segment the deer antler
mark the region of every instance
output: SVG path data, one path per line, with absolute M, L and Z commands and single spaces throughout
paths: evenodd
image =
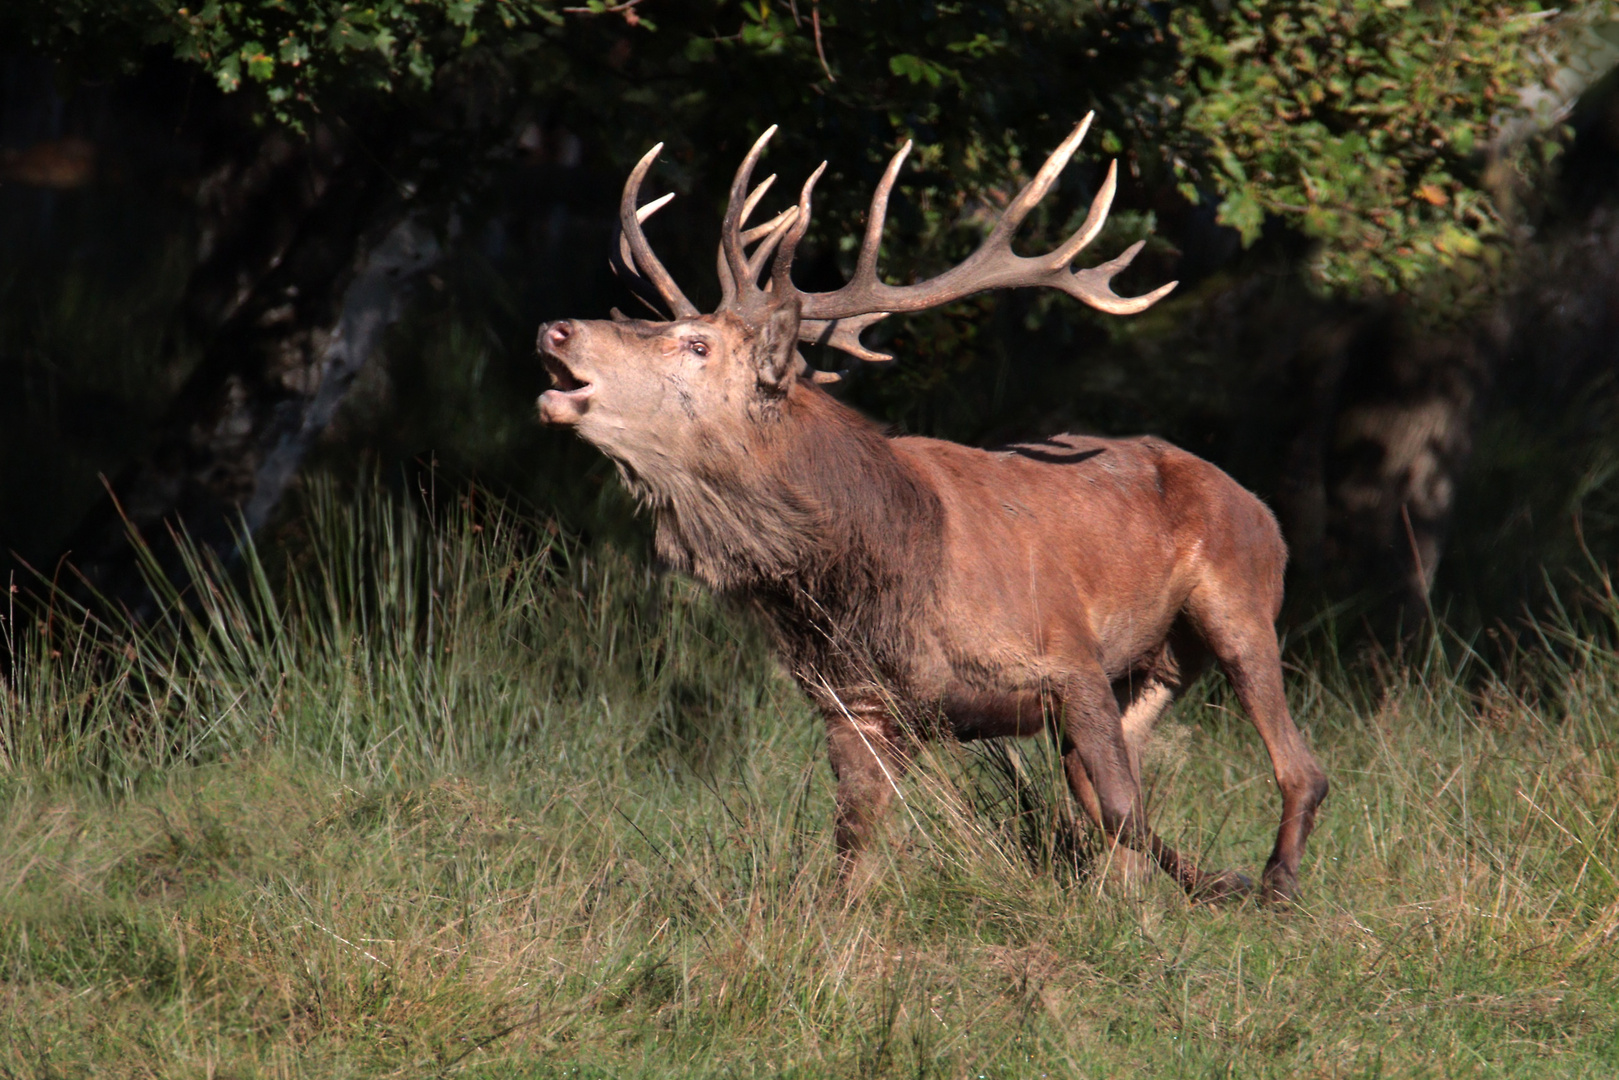
M 1114 162 L 1080 229 L 1058 248 L 1044 256 L 1022 257 L 1011 251 L 1012 235 L 1049 190 L 1082 141 L 1095 115 L 1090 113 L 1081 121 L 1007 207 L 977 250 L 962 263 L 929 280 L 910 286 L 889 286 L 877 277 L 877 261 L 889 194 L 911 146 L 909 141 L 894 155 L 874 193 L 855 273 L 846 286 L 829 293 L 801 293 L 791 284 L 791 259 L 809 222 L 811 193 L 820 169 L 804 185 L 794 222 L 775 263 L 772 282 L 775 297 L 798 296 L 802 307 L 801 340 L 831 345 L 865 361 L 887 361 L 893 357 L 866 348 L 860 341 L 860 332 L 890 314 L 920 311 L 990 289 L 1021 287 L 1054 287 L 1095 308 L 1113 314 L 1140 313 L 1172 290 L 1174 281 L 1140 297 L 1120 297 L 1111 290 L 1110 280 L 1131 263 L 1144 245 L 1139 240 L 1110 262 L 1075 271 L 1068 264 L 1100 233 L 1118 186 Z
M 628 178 L 622 193 L 616 237 L 611 249 L 610 265 L 617 275 L 623 278 L 638 298 L 655 312 L 659 311 L 658 302 L 660 298 L 677 319 L 696 317 L 700 312 L 686 297 L 653 252 L 640 225 L 675 197 L 669 193 L 637 209 L 639 189 L 647 173 L 663 146 L 661 142 L 650 149 L 640 160 Z
M 734 177 L 722 226 L 717 269 L 722 287 L 722 299 L 719 310 L 734 310 L 746 317 L 755 316 L 768 301 L 769 293 L 758 285 L 759 275 L 795 220 L 802 218 L 801 208 L 790 207 L 765 224 L 743 231 L 747 220 L 777 178 L 773 173 L 749 192 L 752 173 L 768 142 L 779 128 L 773 124 L 759 136 L 739 167 Z M 756 242 L 758 246 L 749 254 L 746 247 Z
M 860 343 L 863 330 L 891 314 L 921 311 L 992 288 L 1052 287 L 1106 313 L 1132 314 L 1145 310 L 1177 286 L 1173 281 L 1139 297 L 1120 297 L 1112 291 L 1111 280 L 1130 264 L 1145 244 L 1139 240 L 1114 260 L 1074 271 L 1069 264 L 1101 231 L 1117 189 L 1117 165 L 1113 163 L 1080 228 L 1059 247 L 1043 256 L 1023 257 L 1012 252 L 1011 239 L 1032 209 L 1042 200 L 1078 148 L 1094 119 L 1094 111 L 1082 120 L 1005 209 L 976 251 L 960 264 L 928 280 L 908 286 L 891 286 L 878 278 L 877 263 L 890 194 L 913 143 L 907 141 L 892 158 L 874 192 L 854 275 L 840 290 L 823 293 L 802 293 L 790 280 L 795 252 L 809 225 L 813 187 L 826 169 L 825 161 L 804 183 L 798 203 L 762 225 L 746 228 L 747 220 L 777 178 L 773 175 L 750 189 L 752 173 L 777 127 L 772 125 L 756 140 L 733 177 L 716 260 L 723 296 L 719 309 L 752 318 L 768 306 L 794 297 L 801 305 L 799 340 L 833 346 L 859 359 L 873 362 L 893 359 Z M 640 225 L 673 197 L 671 193 L 636 209 L 640 185 L 662 147 L 660 142 L 641 159 L 626 182 L 620 206 L 619 235 L 611 264 L 644 302 L 657 311 L 660 299 L 679 319 L 699 314 L 652 252 Z M 759 283 L 761 272 L 774 255 L 771 278 L 763 288 Z M 822 381 L 835 381 L 832 373 L 816 373 Z

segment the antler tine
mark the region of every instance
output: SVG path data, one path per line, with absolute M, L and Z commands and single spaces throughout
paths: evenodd
M 620 242 L 616 247 L 622 267 L 615 265 L 614 269 L 624 275 L 644 301 L 649 299 L 644 294 L 649 289 L 655 292 L 669 307 L 676 318 L 689 318 L 698 315 L 696 307 L 688 300 L 653 252 L 641 228 L 643 221 L 672 198 L 672 194 L 665 196 L 643 208 L 637 209 L 640 186 L 664 144 L 659 142 L 642 157 L 626 182 L 621 199 L 619 218 Z
M 1172 281 L 1144 295 L 1129 298 L 1117 296 L 1111 289 L 1110 280 L 1129 265 L 1145 245 L 1145 241 L 1137 241 L 1112 261 L 1071 273 L 1061 266 L 1056 271 L 1068 280 L 1059 286 L 1070 295 L 1095 308 L 1109 314 L 1122 315 L 1134 314 L 1146 309 L 1168 294 L 1178 285 L 1178 281 Z
M 726 246 L 722 241 L 717 253 L 717 274 L 722 286 L 722 308 L 732 303 L 735 297 L 735 278 L 729 265 Z M 739 220 L 739 226 L 744 225 L 756 206 L 775 181 L 776 175 L 772 174 L 754 188 L 743 205 Z M 740 238 L 743 247 L 768 234 L 779 223 L 781 215 L 764 225 L 742 231 Z
M 887 203 L 898 174 L 913 145 L 912 140 L 907 139 L 890 161 L 873 195 L 869 210 L 865 234 L 853 279 L 855 282 L 876 280 L 876 265 L 885 224 Z
M 768 191 L 777 178 L 777 174 L 771 174 L 757 185 L 748 196 L 743 206 L 738 223 L 739 227 L 745 226 L 747 221 L 751 216 L 758 203 Z
M 759 227 L 764 230 L 761 242 L 747 261 L 747 281 L 751 284 L 756 284 L 761 269 L 799 216 L 796 206 L 783 212 L 765 226 Z M 749 235 L 757 230 L 750 230 L 743 235 L 744 244 L 748 242 Z
M 664 313 L 658 302 L 661 298 L 648 280 L 634 268 L 634 255 L 628 238 L 621 226 L 615 224 L 617 259 L 610 256 L 609 265 L 617 275 L 625 278 L 635 296 L 655 315 L 661 317 Z M 675 197 L 671 192 L 636 210 L 637 223 L 643 223 Z
M 636 212 L 637 222 L 643 224 L 656 212 L 673 200 L 675 193 L 670 192 L 639 208 Z
M 1117 183 L 1117 160 L 1111 162 L 1104 183 L 1094 199 L 1085 221 L 1072 237 L 1051 255 L 1050 260 L 1052 266 L 1064 267 L 1099 234 L 1104 224 L 1116 193 Z
M 717 273 L 722 286 L 722 309 L 735 299 L 735 278 L 730 267 L 724 243 L 718 248 Z M 773 173 L 753 189 L 743 206 L 738 225 L 744 225 L 758 203 L 777 179 Z M 768 234 L 777 227 L 784 215 L 779 215 L 769 222 L 741 232 L 740 240 L 743 248 Z
M 751 287 L 747 279 L 747 261 L 741 236 L 741 225 L 755 203 L 749 196 L 749 184 L 752 173 L 768 142 L 778 129 L 776 125 L 771 125 L 757 139 L 736 172 L 730 191 L 727 207 L 722 224 L 720 255 L 723 294 L 720 310 L 735 306 L 739 290 Z M 763 191 L 756 193 L 762 198 Z M 761 188 L 769 186 L 767 181 Z
M 864 330 L 892 313 L 881 310 L 832 320 L 802 320 L 800 324 L 799 340 L 836 348 L 860 360 L 868 362 L 887 362 L 893 359 L 892 355 L 871 350 L 860 342 L 860 335 Z
M 742 232 L 740 236 L 741 244 L 745 251 L 747 246 L 772 234 L 797 214 L 797 209 L 790 207 L 767 222 Z M 735 280 L 730 267 L 723 243 L 718 250 L 717 265 L 717 274 L 722 286 L 722 308 L 734 301 L 736 294 Z M 754 265 L 754 260 L 750 260 L 751 272 L 747 280 L 757 281 L 758 270 L 763 261 L 758 259 L 758 265 Z
M 824 161 L 811 174 L 802 187 L 793 227 L 782 244 L 779 256 L 773 266 L 772 285 L 775 294 L 780 297 L 796 291 L 791 280 L 791 270 L 797 247 L 807 230 L 811 214 L 811 198 L 814 187 L 827 168 L 828 163 Z
M 1042 200 L 1075 153 L 1088 130 L 1095 114 L 1092 110 L 1051 154 L 1031 181 L 1022 188 L 1000 217 L 983 245 L 986 249 L 1002 243 L 1009 243 L 1011 235 L 1023 222 L 1030 210 Z
M 800 320 L 799 340 L 834 347 L 867 362 L 891 361 L 893 356 L 868 349 L 860 341 L 860 333 L 867 327 L 887 316 L 889 312 L 874 312 L 839 320 Z M 791 280 L 791 269 L 797 246 L 805 234 L 810 220 L 813 189 L 829 164 L 823 161 L 802 186 L 795 225 L 784 241 L 773 269 L 773 289 L 778 298 L 792 293 L 800 296 Z M 867 232 L 854 279 L 875 278 L 875 264 L 889 195 L 901 164 L 911 148 L 908 140 L 891 161 L 874 195 L 868 218 Z M 815 372 L 814 379 L 822 384 L 836 382 L 841 378 L 835 372 Z
M 796 218 L 799 211 L 797 207 L 789 207 L 765 223 L 745 230 L 741 235 L 742 242 L 745 247 L 768 235 L 779 227 L 784 220 Z
M 621 227 L 616 227 L 619 261 L 615 262 L 610 259 L 610 264 L 617 273 L 619 265 L 633 266 L 633 254 L 628 237 Z M 636 221 L 643 224 L 655 213 L 674 198 L 674 193 L 671 192 L 636 210 Z

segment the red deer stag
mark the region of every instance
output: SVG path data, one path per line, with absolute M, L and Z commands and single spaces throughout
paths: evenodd
M 641 226 L 671 195 L 637 207 L 639 189 L 662 144 L 643 156 L 624 187 L 612 265 L 642 299 L 672 320 L 556 321 L 540 328 L 537 347 L 555 384 L 537 402 L 543 422 L 570 427 L 616 462 L 627 485 L 656 517 L 656 551 L 669 565 L 762 612 L 793 675 L 823 714 L 837 787 L 836 841 L 846 875 L 854 869 L 918 742 L 946 731 L 960 739 L 1036 734 L 1054 725 L 1072 792 L 1105 835 L 1149 855 L 1195 898 L 1218 898 L 1252 890 L 1243 874 L 1204 872 L 1152 832 L 1143 809 L 1136 749 L 1147 731 L 1209 653 L 1221 665 L 1269 750 L 1282 798 L 1281 826 L 1261 883 L 1266 899 L 1295 897 L 1300 858 L 1328 781 L 1288 714 L 1274 625 L 1282 596 L 1285 546 L 1268 508 L 1216 467 L 1155 438 L 1107 439 L 1071 435 L 990 451 L 919 437 L 890 437 L 816 385 L 837 377 L 807 369 L 798 342 L 828 344 L 864 361 L 890 360 L 861 344 L 860 332 L 890 314 L 920 311 L 988 289 L 1045 286 L 1115 315 L 1143 311 L 1174 286 L 1126 299 L 1109 287 L 1142 246 L 1096 267 L 1071 271 L 1070 262 L 1100 232 L 1116 188 L 1115 164 L 1077 234 L 1043 257 L 1014 255 L 1010 239 L 1074 154 L 1090 122 L 1088 116 L 1055 151 L 965 262 L 918 285 L 888 285 L 876 273 L 888 197 L 911 143 L 894 155 L 873 196 L 853 279 L 833 293 L 801 293 L 791 279 L 794 253 L 809 224 L 812 191 L 826 164 L 809 176 L 796 206 L 751 229 L 746 222 L 775 177 L 749 185 L 772 128 L 757 140 L 733 179 L 717 258 L 724 299 L 713 314 L 700 314 L 654 255 Z

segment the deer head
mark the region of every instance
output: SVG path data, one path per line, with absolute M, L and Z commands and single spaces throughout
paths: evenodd
M 722 226 L 716 266 L 724 295 L 713 314 L 700 314 L 652 252 L 641 225 L 674 196 L 669 193 L 638 208 L 640 187 L 663 144 L 653 147 L 632 171 L 624 187 L 611 265 L 645 304 L 669 320 L 633 320 L 615 311 L 613 321 L 562 320 L 541 327 L 537 346 L 556 385 L 539 398 L 539 415 L 546 423 L 569 426 L 631 470 L 707 459 L 729 448 L 746 453 L 747 429 L 778 414 L 782 399 L 808 384 L 837 381 L 836 373 L 810 371 L 796 348 L 801 341 L 830 345 L 861 361 L 880 362 L 893 359 L 862 344 L 861 331 L 891 314 L 921 311 L 992 288 L 1051 287 L 1113 315 L 1140 312 L 1174 289 L 1173 281 L 1139 298 L 1114 294 L 1110 280 L 1130 264 L 1143 245 L 1139 241 L 1110 262 L 1074 271 L 1070 263 L 1101 231 L 1117 187 L 1114 162 L 1080 229 L 1045 256 L 1021 257 L 1010 249 L 1013 234 L 1054 183 L 1089 129 L 1092 113 L 1057 148 L 1002 213 L 978 249 L 962 263 L 929 280 L 900 287 L 880 280 L 877 265 L 889 195 L 912 143 L 894 154 L 873 196 L 852 280 L 834 292 L 803 293 L 791 281 L 794 254 L 809 225 L 813 188 L 827 166 L 824 162 L 805 182 L 796 205 L 752 229 L 746 223 L 776 177 L 750 187 L 752 174 L 776 127 L 762 133 L 736 172 Z

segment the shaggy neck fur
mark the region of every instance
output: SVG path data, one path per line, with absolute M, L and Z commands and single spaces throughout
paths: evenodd
M 762 409 L 742 432 L 706 432 L 694 454 L 680 466 L 639 470 L 626 462 L 626 478 L 656 514 L 656 546 L 661 559 L 723 593 L 756 605 L 772 624 L 789 665 L 806 685 L 829 680 L 840 689 L 876 679 L 889 682 L 905 677 L 899 667 L 922 609 L 931 602 L 941 558 L 939 498 L 894 454 L 887 438 L 872 424 L 810 383 L 798 382 L 780 402 Z

